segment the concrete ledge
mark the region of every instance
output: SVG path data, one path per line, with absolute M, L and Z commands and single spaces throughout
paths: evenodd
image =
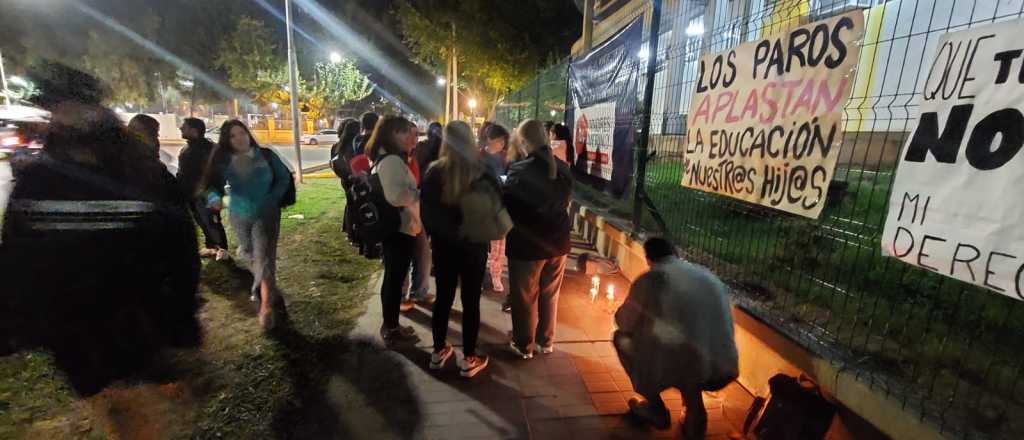
M 903 409 L 900 403 L 870 388 L 853 374 L 840 369 L 833 363 L 811 352 L 742 309 L 734 306 L 735 337 L 740 356 L 740 375 L 738 382 L 756 396 L 768 396 L 768 379 L 779 373 L 796 376 L 804 373 L 819 384 L 827 396 L 839 404 L 840 410 L 829 432 L 829 439 L 870 439 L 890 437 L 896 439 L 944 439 L 935 426 L 921 420 L 919 416 Z M 602 254 L 616 259 L 624 275 L 632 281 L 648 269 L 641 243 L 633 239 L 627 231 L 593 211 L 575 202 L 571 210 L 577 217 L 573 219 L 575 225 L 578 221 L 589 234 L 582 235 L 595 244 Z

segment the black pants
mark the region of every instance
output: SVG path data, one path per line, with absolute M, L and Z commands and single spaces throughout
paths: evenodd
M 432 331 L 435 350 L 445 347 L 450 314 L 455 298 L 455 292 L 461 282 L 461 299 L 463 310 L 462 329 L 464 352 L 465 356 L 474 356 L 480 325 L 480 308 L 481 290 L 486 266 L 489 244 L 473 244 L 465 245 L 438 240 L 431 240 L 433 261 L 437 288 L 437 295 L 433 310 L 432 323 Z
M 190 202 L 190 210 L 195 221 L 199 226 L 205 238 L 205 248 L 217 248 L 228 249 L 226 233 L 222 224 L 220 214 L 214 212 L 207 207 L 205 201 L 197 199 Z
M 343 223 L 342 227 L 343 231 L 347 236 L 348 240 L 353 241 L 355 240 L 353 217 L 356 208 L 352 206 L 353 204 L 353 199 L 351 190 L 343 183 L 341 185 L 346 197 L 346 203 L 343 215 Z
M 401 302 L 403 297 L 402 287 L 412 261 L 416 238 L 397 231 L 383 243 L 383 262 L 385 271 L 381 289 L 381 298 L 384 324 L 387 329 L 398 327 Z

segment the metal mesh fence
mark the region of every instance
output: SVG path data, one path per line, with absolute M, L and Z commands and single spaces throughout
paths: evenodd
M 1024 309 L 1018 301 L 881 256 L 880 240 L 897 159 L 917 115 L 917 97 L 941 34 L 1023 16 L 1023 0 L 665 0 L 662 7 L 652 108 L 638 110 L 634 125 L 639 133 L 644 110 L 651 113 L 649 157 L 644 175 L 637 175 L 666 229 L 647 214 L 635 229 L 666 234 L 685 250 L 688 258 L 709 267 L 736 288 L 735 302 L 759 318 L 858 377 L 866 385 L 899 401 L 905 409 L 938 426 L 947 436 L 962 438 L 1024 438 L 1024 373 L 1024 356 L 1014 348 L 1024 345 Z M 866 28 L 852 94 L 844 109 L 842 150 L 822 216 L 813 220 L 682 187 L 686 118 L 695 86 L 697 61 L 703 53 L 722 51 L 751 40 L 852 10 L 864 9 Z M 510 126 L 525 118 L 555 119 L 544 112 L 564 110 L 566 61 L 546 70 L 499 106 L 499 121 Z M 586 190 L 601 203 L 629 214 L 636 199 L 618 200 Z M 650 6 L 644 6 L 645 23 L 650 24 Z M 623 27 L 631 17 L 619 17 Z

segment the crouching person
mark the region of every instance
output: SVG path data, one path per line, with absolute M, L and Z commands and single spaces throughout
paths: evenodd
M 641 399 L 634 397 L 628 404 L 633 415 L 661 429 L 667 429 L 670 424 L 670 415 L 659 393 L 667 389 L 676 388 L 681 392 L 686 408 L 686 418 L 683 424 L 684 437 L 690 439 L 703 438 L 707 428 L 707 413 L 703 405 L 702 391 L 719 391 L 738 376 L 738 357 L 733 334 L 733 324 L 726 286 L 707 269 L 681 260 L 670 243 L 664 239 L 652 238 L 643 245 L 651 270 L 636 279 L 625 302 L 615 315 L 617 327 L 613 340 L 621 362 Z

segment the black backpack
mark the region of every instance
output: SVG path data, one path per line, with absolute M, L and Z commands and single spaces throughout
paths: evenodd
M 289 171 L 288 179 L 289 185 L 280 202 L 279 206 L 282 208 L 286 208 L 295 204 L 297 200 L 296 194 L 295 177 L 293 172 Z M 273 151 L 268 148 L 259 147 L 265 160 L 267 161 L 273 175 L 271 186 L 272 187 L 279 177 L 275 171 L 274 162 L 280 162 L 283 166 L 284 164 L 274 151 Z
M 378 160 L 367 174 L 352 178 L 352 200 L 355 211 L 354 221 L 358 237 L 364 246 L 370 247 L 382 242 L 398 231 L 401 223 L 400 216 L 401 209 L 390 204 L 385 197 L 379 175 L 372 172 L 386 156 L 383 156 Z
M 757 422 L 753 429 L 754 436 L 760 440 L 820 440 L 825 438 L 836 412 L 836 406 L 825 398 L 817 385 L 802 375 L 798 378 L 778 373 L 769 380 L 770 396 L 765 407 L 763 398 L 758 398 L 747 417 L 744 432 L 748 431 L 756 418 Z

